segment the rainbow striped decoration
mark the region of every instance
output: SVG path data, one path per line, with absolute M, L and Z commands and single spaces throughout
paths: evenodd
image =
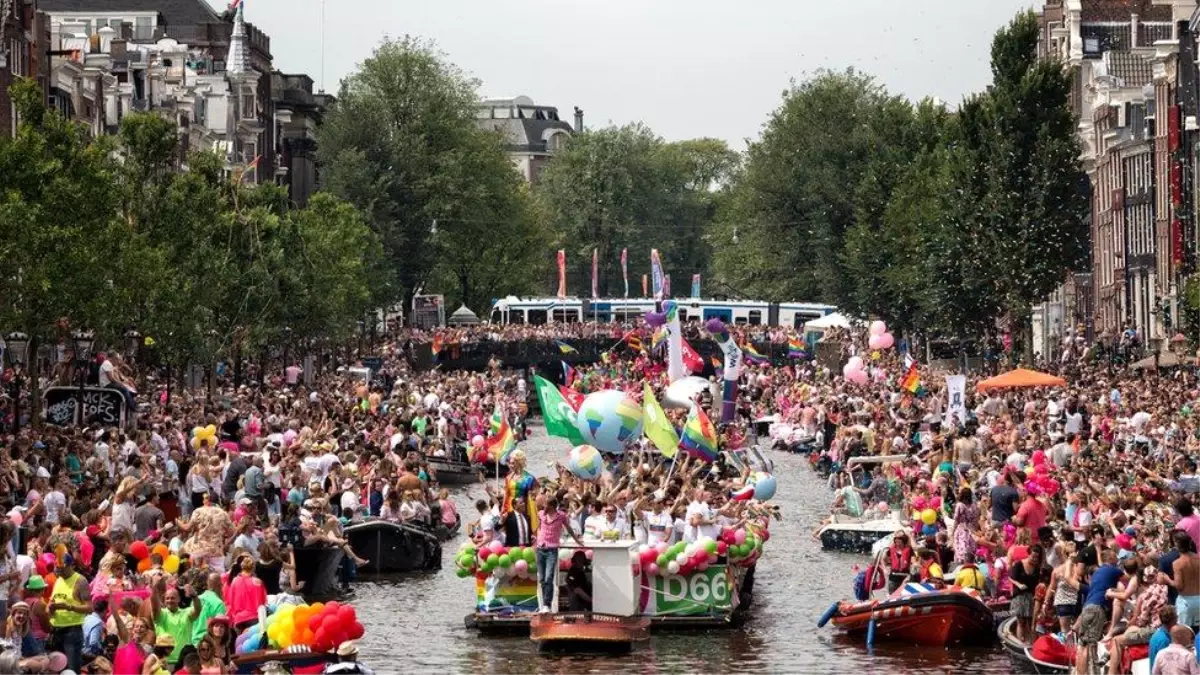
M 718 440 L 715 428 L 703 410 L 698 406 L 693 406 L 683 430 L 679 447 L 689 454 L 697 457 L 707 462 L 714 462 L 718 453 Z
M 795 337 L 789 339 L 788 346 L 789 357 L 797 359 L 808 359 L 808 346 L 802 339 Z
M 486 574 L 481 577 L 476 575 L 476 609 L 480 612 L 500 613 L 522 611 L 536 611 L 538 607 L 537 598 L 537 585 L 535 579 L 527 579 L 509 578 L 501 580 Z
M 516 448 L 517 444 L 515 435 L 505 419 L 500 421 L 500 427 L 494 435 L 490 436 L 485 443 L 485 447 L 489 455 L 495 458 L 496 462 L 507 464 L 508 459 L 511 454 Z
M 744 358 L 752 363 L 759 364 L 764 364 L 769 363 L 769 358 L 757 351 L 751 343 L 747 342 L 742 347 Z

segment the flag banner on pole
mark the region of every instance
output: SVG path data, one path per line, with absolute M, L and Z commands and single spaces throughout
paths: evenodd
M 499 463 L 507 463 L 508 459 L 512 452 L 517 446 L 516 438 L 506 419 L 501 416 L 498 427 L 494 426 L 494 433 L 487 438 L 485 445 L 486 451 Z M 500 407 L 497 407 L 493 416 L 493 426 L 496 417 L 501 415 Z
M 718 453 L 718 441 L 715 428 L 701 407 L 693 404 L 683 431 L 679 445 L 686 453 L 708 462 L 714 462 Z
M 655 330 L 652 336 L 651 351 L 657 350 L 666 340 L 668 336 L 668 331 L 665 325 Z
M 623 248 L 621 255 L 621 265 L 624 289 L 624 297 L 629 298 L 629 288 L 627 264 L 627 255 L 628 251 L 627 248 Z
M 643 413 L 644 417 L 643 432 L 666 458 L 674 458 L 679 444 L 679 437 L 667 418 L 661 406 L 655 397 L 649 383 L 644 383 Z
M 664 287 L 665 279 L 659 253 L 657 249 L 651 249 L 651 272 L 653 287 L 654 299 L 659 300 L 663 299 L 666 291 Z
M 747 342 L 742 347 L 743 352 L 746 360 L 756 364 L 762 364 L 769 363 L 769 358 L 757 351 L 751 343 Z
M 582 405 L 585 398 L 584 394 L 559 384 L 558 389 L 559 392 L 574 411 L 577 412 Z
M 682 358 L 684 366 L 693 374 L 701 372 L 704 368 L 704 363 L 702 359 L 686 340 L 681 340 L 682 352 Z
M 670 274 L 665 274 L 663 278 L 663 288 L 662 292 L 664 298 L 671 298 L 671 279 Z
M 557 250 L 557 264 L 559 281 L 557 295 L 560 298 L 566 298 L 566 273 L 565 250 Z
M 574 445 L 580 445 L 584 443 L 584 439 L 576 427 L 576 411 L 559 390 L 551 383 L 540 376 L 534 375 L 534 381 L 545 426 L 548 435 L 567 439 Z
M 564 382 L 566 387 L 572 386 L 577 377 L 577 374 L 574 368 L 564 361 L 563 360 L 562 365 L 564 377 Z
M 562 354 L 572 354 L 577 353 L 577 349 L 568 344 L 563 341 L 559 340 L 554 340 L 554 342 Z
M 591 290 L 593 299 L 598 299 L 598 248 L 593 248 L 592 269 Z
M 789 357 L 796 359 L 808 359 L 808 347 L 806 343 L 803 339 L 797 337 L 789 338 L 788 345 Z
M 697 299 L 701 297 L 701 274 L 692 274 L 691 297 Z
M 642 297 L 649 297 L 648 284 L 648 275 L 644 274 L 642 276 Z
M 625 335 L 623 339 L 626 342 L 627 346 L 636 351 L 640 352 L 644 351 L 644 345 L 640 337 L 635 332 L 631 331 Z

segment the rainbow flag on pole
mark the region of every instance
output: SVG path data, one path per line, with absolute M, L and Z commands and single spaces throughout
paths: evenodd
M 915 361 L 910 365 L 908 370 L 901 381 L 901 388 L 915 395 L 920 396 L 924 394 L 924 388 L 921 382 Z
M 703 410 L 698 406 L 693 406 L 683 430 L 679 446 L 684 452 L 697 457 L 707 462 L 714 462 L 718 453 L 718 440 L 715 428 Z
M 788 345 L 788 353 L 790 358 L 801 359 L 808 359 L 808 347 L 804 340 L 797 337 L 789 338 Z
M 769 358 L 757 351 L 753 345 L 749 342 L 746 342 L 742 347 L 744 358 L 752 363 L 759 364 L 764 364 L 769 363 Z
M 516 437 L 506 420 L 500 420 L 500 427 L 496 434 L 489 436 L 485 443 L 485 447 L 489 455 L 495 458 L 498 463 L 507 463 L 509 457 L 513 451 L 517 446 Z

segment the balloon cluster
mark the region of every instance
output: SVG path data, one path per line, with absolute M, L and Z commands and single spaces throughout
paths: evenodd
M 868 347 L 873 350 L 879 350 L 890 349 L 895 343 L 894 337 L 887 329 L 885 322 L 877 320 L 871 323 L 869 329 Z
M 517 547 L 507 548 L 495 541 L 477 547 L 466 541 L 460 548 L 455 558 L 457 575 L 461 578 L 478 575 L 492 575 L 498 578 L 516 577 L 521 578 L 533 578 L 536 567 L 536 550 L 532 547 Z
M 172 552 L 166 544 L 161 543 L 155 544 L 152 548 L 143 541 L 133 541 L 129 548 L 129 552 L 138 562 L 137 567 L 138 573 L 144 573 L 150 570 L 153 565 L 151 554 L 158 555 L 162 563 L 163 570 L 170 574 L 176 574 L 179 570 L 181 562 L 180 558 Z
M 197 426 L 193 428 L 191 444 L 193 448 L 199 450 L 203 446 L 211 450 L 215 449 L 218 444 L 217 429 L 215 425 L 210 424 L 204 427 Z
M 729 545 L 723 541 L 718 541 L 708 537 L 703 537 L 692 543 L 678 542 L 669 546 L 665 543 L 659 543 L 654 546 L 641 545 L 636 553 L 638 566 L 647 575 L 676 575 L 685 576 L 697 571 L 703 571 L 716 562 L 721 555 L 725 555 L 729 549 Z
M 1031 466 L 1024 467 L 1027 479 L 1024 485 L 1026 491 L 1035 496 L 1042 495 L 1055 496 L 1062 488 L 1061 482 L 1051 476 L 1051 466 L 1047 461 L 1044 451 L 1038 450 L 1031 457 Z
M 853 355 L 843 367 L 843 377 L 850 382 L 861 386 L 866 384 L 869 380 L 869 375 L 865 368 L 865 363 L 861 357 Z
M 723 529 L 720 535 L 720 542 L 727 545 L 727 553 L 730 564 L 748 567 L 754 564 L 761 555 L 765 541 L 769 540 L 769 532 L 764 529 L 758 533 L 749 528 L 743 527 L 738 529 L 728 528 Z
M 266 618 L 265 626 L 256 622 L 244 630 L 237 638 L 235 644 L 236 652 L 243 654 L 270 647 L 284 649 L 297 645 L 302 645 L 319 652 L 329 651 L 345 641 L 361 639 L 365 632 L 352 605 L 335 602 L 306 605 L 282 604 Z

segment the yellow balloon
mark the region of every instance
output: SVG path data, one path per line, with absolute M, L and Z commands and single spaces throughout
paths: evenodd
M 172 554 L 167 557 L 163 564 L 163 569 L 169 574 L 173 574 L 177 573 L 180 565 L 180 560 L 177 555 Z
M 920 511 L 914 509 L 912 512 L 911 517 L 912 520 L 920 520 L 922 515 Z
M 924 524 L 929 525 L 933 525 L 937 520 L 937 512 L 933 509 L 928 509 L 928 508 L 921 512 L 921 519 Z
M 215 436 L 217 431 L 215 425 L 209 424 L 205 429 L 206 435 L 211 436 Z

